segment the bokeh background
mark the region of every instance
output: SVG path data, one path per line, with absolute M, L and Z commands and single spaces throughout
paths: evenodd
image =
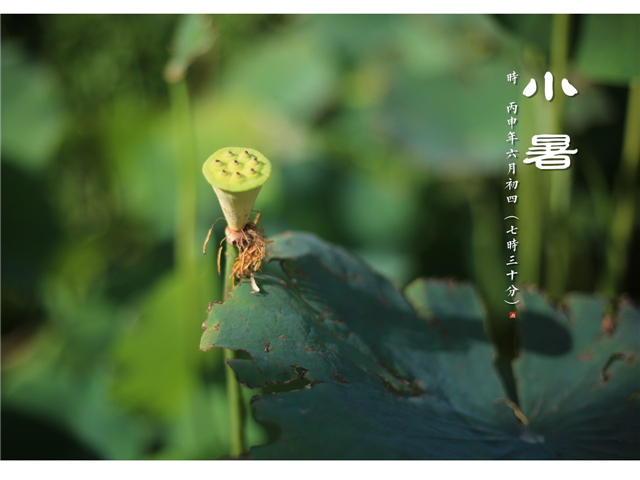
M 413 16 L 255 15 L 2 15 L 2 458 L 190 459 L 223 457 L 229 453 L 227 408 L 221 353 L 197 350 L 208 303 L 220 299 L 221 284 L 214 265 L 225 222 L 217 223 L 206 257 L 201 244 L 221 210 L 201 171 L 203 161 L 224 145 L 254 147 L 271 159 L 275 171 L 257 201 L 268 236 L 287 230 L 307 230 L 351 250 L 401 287 L 417 276 L 448 277 L 475 283 L 484 298 L 488 329 L 503 357 L 515 356 L 506 306 L 506 215 L 519 215 L 518 286 L 536 285 L 557 302 L 568 290 L 639 299 L 640 239 L 638 221 L 638 159 L 640 151 L 640 17 L 636 15 L 417 15 Z M 507 105 L 512 100 L 520 106 L 516 128 L 521 161 L 533 134 L 567 133 L 578 152 L 568 171 L 546 172 L 518 163 L 519 201 L 515 207 L 505 202 Z M 277 438 L 277 430 L 251 422 L 249 440 L 256 445 Z M 556 98 L 546 103 L 540 89 L 547 69 L 556 76 Z M 581 92 L 574 98 L 564 97 L 558 84 L 566 76 Z M 539 93 L 529 100 L 520 94 L 530 77 L 538 81 Z M 505 80 L 514 69 L 521 76 L 516 87 Z

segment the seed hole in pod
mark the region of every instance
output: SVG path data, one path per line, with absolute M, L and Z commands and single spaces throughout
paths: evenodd
M 223 174 L 226 174 L 227 172 L 224 168 L 222 171 Z
M 240 172 L 236 172 L 237 177 L 238 176 L 241 176 L 241 173 Z
M 234 164 L 237 165 L 240 163 L 236 160 L 234 160 Z
M 248 155 L 249 155 L 248 151 L 246 149 L 244 153 Z
M 218 159 L 216 159 L 215 161 L 216 163 L 220 163 L 222 162 Z

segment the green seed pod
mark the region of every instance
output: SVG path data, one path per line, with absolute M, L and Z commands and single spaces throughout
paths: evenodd
M 217 151 L 206 160 L 203 166 L 203 175 L 212 186 L 218 198 L 229 228 L 233 230 L 242 230 L 249 220 L 257 197 L 262 187 L 268 179 L 271 173 L 271 163 L 266 157 L 256 150 L 237 147 L 227 147 Z

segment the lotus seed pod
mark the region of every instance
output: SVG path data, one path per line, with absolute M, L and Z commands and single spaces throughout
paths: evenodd
M 241 230 L 249 221 L 257 197 L 262 187 L 269 178 L 271 171 L 271 163 L 266 157 L 256 150 L 237 147 L 226 147 L 217 151 L 206 160 L 203 166 L 203 175 L 212 186 L 218 198 L 229 228 L 233 230 Z

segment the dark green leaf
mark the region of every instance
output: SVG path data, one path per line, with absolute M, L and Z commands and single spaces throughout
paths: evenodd
M 623 365 L 613 397 L 605 389 L 601 395 L 617 404 L 612 410 L 630 425 L 624 429 L 608 428 L 600 448 L 581 441 L 576 432 L 585 431 L 596 439 L 602 423 L 591 424 L 594 416 L 566 415 L 574 407 L 592 404 L 584 389 L 567 398 L 562 410 L 552 406 L 549 425 L 539 423 L 533 406 L 531 431 L 523 426 L 500 398 L 505 397 L 491 363 L 492 347 L 484 335 L 480 302 L 472 286 L 440 281 L 418 280 L 407 288 L 406 298 L 389 283 L 347 252 L 306 234 L 286 234 L 275 238 L 269 257 L 280 262 L 287 281 L 263 274 L 256 276 L 261 292 L 252 294 L 249 282 L 241 282 L 224 304 L 215 306 L 208 317 L 200 348 L 222 347 L 245 350 L 252 359 L 231 362 L 241 382 L 252 388 L 275 383 L 292 382 L 299 390 L 260 397 L 254 402 L 257 419 L 278 424 L 284 430 L 280 441 L 253 450 L 253 458 L 339 459 L 522 458 L 611 458 L 615 442 L 623 442 L 617 457 L 638 457 L 637 412 L 629 402 L 619 403 L 637 388 L 637 376 L 629 376 L 630 366 Z M 524 371 L 539 376 L 534 402 L 545 402 L 544 385 L 561 390 L 550 380 L 563 369 L 563 358 L 543 367 L 526 365 L 527 353 L 521 361 Z M 556 326 L 556 339 L 546 342 L 557 356 L 571 347 L 571 335 Z M 582 372 L 569 363 L 561 385 L 583 384 Z M 576 311 L 592 332 L 594 310 L 577 302 Z M 544 317 L 546 306 L 527 299 L 527 318 Z M 631 325 L 638 325 L 638 312 L 627 308 L 622 313 Z M 625 358 L 633 358 L 638 348 L 636 334 Z M 531 409 L 530 389 L 524 388 L 525 413 Z M 603 358 L 620 346 L 613 336 Z M 603 421 L 612 418 L 608 409 L 599 409 Z M 557 428 L 561 419 L 567 424 L 565 430 Z
M 637 310 L 624 303 L 616 317 L 607 316 L 605 312 L 606 302 L 602 299 L 574 294 L 567 298 L 564 311 L 555 311 L 540 294 L 523 294 L 524 310 L 520 334 L 523 352 L 515 364 L 522 409 L 531 423 L 530 430 L 541 443 L 537 445 L 539 453 L 547 458 L 609 459 L 624 458 L 638 458 L 640 454 L 640 422 L 638 393 L 640 389 L 640 365 L 638 358 L 640 335 L 640 317 Z M 603 332 L 603 326 L 614 318 L 617 323 L 613 336 Z

